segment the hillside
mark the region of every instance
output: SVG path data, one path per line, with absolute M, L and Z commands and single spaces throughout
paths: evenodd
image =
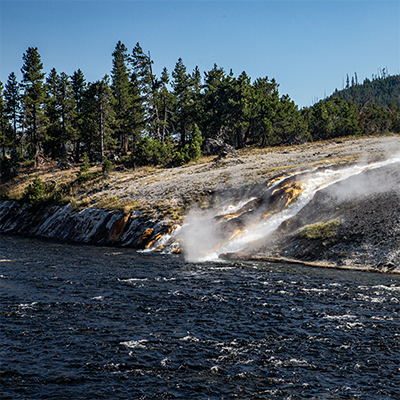
M 342 98 L 348 101 L 353 101 L 361 106 L 368 102 L 382 106 L 387 107 L 392 103 L 397 106 L 400 102 L 400 74 L 391 76 L 375 78 L 373 80 L 365 79 L 362 84 L 356 84 L 354 78 L 352 78 L 352 84 L 348 84 L 349 87 L 339 91 L 337 90 L 331 95 L 334 97 Z
M 386 136 L 378 138 L 336 140 L 292 146 L 261 149 L 244 149 L 238 152 L 237 156 L 217 157 L 204 157 L 197 162 L 174 168 L 150 167 L 141 167 L 134 170 L 116 170 L 107 175 L 101 175 L 101 166 L 93 167 L 89 170 L 87 179 L 78 179 L 79 168 L 65 170 L 61 169 L 53 169 L 55 164 L 45 164 L 39 169 L 22 171 L 18 177 L 0 186 L 0 195 L 3 199 L 20 200 L 28 185 L 33 183 L 36 176 L 40 178 L 51 196 L 55 197 L 58 204 L 71 204 L 74 209 L 81 210 L 88 207 L 110 210 L 120 210 L 127 214 L 133 210 L 142 210 L 157 218 L 169 218 L 181 220 L 194 203 L 203 208 L 215 202 L 218 194 L 248 191 L 251 187 L 263 184 L 270 179 L 283 174 L 313 168 L 348 163 L 381 157 L 388 152 L 400 150 L 400 144 L 397 136 Z M 47 203 L 54 203 L 51 197 Z
M 0 201 L 0 232 L 43 237 L 65 241 L 183 253 L 190 260 L 195 261 L 219 257 L 240 260 L 294 261 L 334 267 L 400 272 L 400 258 L 397 249 L 400 216 L 397 209 L 400 180 L 398 156 L 400 149 L 399 136 L 386 136 L 377 138 L 341 140 L 262 150 L 243 150 L 236 156 L 229 156 L 224 159 L 208 158 L 184 167 L 170 168 L 140 168 L 135 171 L 114 171 L 107 176 L 99 175 L 89 182 L 79 182 L 75 171 L 51 170 L 48 166 L 40 171 L 29 171 L 1 189 L 4 201 Z M 289 215 L 272 237 L 263 233 L 256 238 L 246 238 L 245 247 L 235 245 L 232 240 L 245 238 L 248 232 L 287 209 L 288 204 L 297 205 L 310 177 L 345 172 L 343 185 L 335 178 L 328 185 L 317 183 L 315 197 L 297 214 Z M 61 187 L 70 194 L 56 204 L 49 198 L 29 205 L 18 200 L 37 175 L 51 191 Z M 396 155 L 394 162 L 385 168 L 374 169 L 373 163 L 379 164 Z M 365 177 L 360 182 L 358 173 L 346 174 L 353 169 L 361 168 Z

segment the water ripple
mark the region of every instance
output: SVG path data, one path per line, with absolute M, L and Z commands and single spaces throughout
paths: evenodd
M 41 398 L 74 399 L 290 399 L 398 399 L 400 324 L 400 276 L 265 264 L 231 265 L 186 263 L 178 257 L 137 253 L 125 248 L 109 258 L 110 249 L 64 245 L 0 235 L 0 259 L 20 261 L 0 263 L 0 344 L 1 348 L 0 389 L 2 399 L 37 399 Z

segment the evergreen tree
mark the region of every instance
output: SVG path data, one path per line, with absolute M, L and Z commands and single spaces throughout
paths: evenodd
M 373 79 L 372 81 L 367 78 L 365 78 L 362 84 L 357 84 L 357 75 L 355 78 L 355 85 L 340 91 L 335 91 L 332 95 L 332 97 L 339 97 L 349 101 L 354 101 L 357 105 L 362 106 L 366 103 L 375 103 L 386 108 L 388 107 L 390 103 L 399 104 L 400 94 L 400 75 L 386 76 L 385 78 Z
M 134 149 L 138 140 L 146 126 L 146 115 L 143 97 L 141 95 L 140 86 L 137 74 L 133 72 L 130 77 L 129 93 L 130 95 L 130 105 L 127 111 L 126 123 L 127 125 L 127 130 L 129 133 L 128 143 L 131 142 L 131 148 Z
M 161 139 L 163 143 L 167 135 L 170 136 L 173 131 L 175 131 L 173 119 L 173 115 L 175 107 L 176 99 L 172 93 L 168 89 L 168 84 L 170 83 L 169 76 L 167 68 L 164 67 L 160 79 L 161 84 L 160 89 L 160 104 L 159 108 L 161 113 L 162 119 L 161 126 L 162 124 L 161 135 Z
M 339 108 L 339 117 L 337 122 L 335 126 L 335 137 L 352 136 L 357 136 L 362 133 L 359 122 L 359 110 L 354 102 L 346 101 L 342 99 L 334 99 L 334 101 Z
M 305 115 L 308 121 L 310 131 L 314 140 L 325 140 L 334 137 L 335 133 L 335 127 L 338 116 L 338 108 L 330 100 L 326 101 L 321 100 L 317 103 L 313 105 L 312 109 L 307 113 L 303 111 L 303 115 Z
M 285 95 L 281 97 L 277 111 L 276 121 L 274 124 L 275 135 L 277 135 L 281 144 L 289 145 L 300 144 L 311 140 L 311 136 L 307 129 L 307 124 L 303 117 L 299 111 L 297 105 L 292 101 L 288 95 Z
M 203 114 L 202 99 L 203 91 L 202 93 L 203 85 L 201 74 L 197 65 L 193 71 L 191 77 L 192 85 L 191 89 L 192 93 L 192 100 L 189 111 L 192 120 L 197 126 L 201 122 L 202 114 Z
M 390 121 L 390 129 L 393 131 L 391 132 L 400 133 L 400 105 L 396 106 L 393 102 L 389 104 L 388 112 L 388 116 Z
M 2 82 L 0 80 L 0 143 L 2 150 L 2 155 L 4 159 L 6 155 L 6 148 L 10 145 L 9 136 L 9 131 L 10 133 L 8 118 L 6 110 L 6 104 L 4 96 L 4 87 Z
M 126 46 L 119 41 L 116 46 L 114 52 L 112 53 L 113 59 L 113 66 L 111 74 L 112 80 L 112 86 L 111 84 L 112 93 L 115 99 L 114 107 L 115 119 L 115 128 L 121 150 L 125 154 L 128 150 L 128 145 L 129 133 L 127 121 L 128 121 L 129 108 L 132 106 L 129 73 L 127 65 L 128 57 Z
M 224 125 L 226 121 L 226 117 L 223 112 L 226 108 L 226 95 L 225 97 L 226 87 L 230 85 L 231 76 L 227 76 L 223 68 L 214 64 L 213 69 L 205 73 L 204 86 L 204 92 L 202 96 L 202 102 L 201 107 L 203 116 L 199 124 L 204 138 L 219 138 L 224 139 L 225 133 Z
M 44 79 L 43 66 L 40 55 L 37 48 L 29 47 L 23 56 L 24 63 L 21 70 L 23 76 L 22 85 L 24 91 L 23 96 L 23 103 L 25 114 L 25 122 L 30 139 L 30 153 L 34 158 L 36 167 L 38 166 L 39 156 L 44 135 L 45 120 L 43 107 L 45 98 Z
M 268 77 L 256 79 L 253 85 L 252 91 L 255 98 L 254 102 L 256 105 L 256 111 L 252 123 L 252 138 L 255 142 L 260 141 L 261 147 L 270 146 L 280 144 L 279 139 L 274 133 L 273 125 L 276 121 L 276 115 L 279 103 L 278 85 L 273 78 L 270 82 Z
M 6 110 L 8 117 L 11 122 L 12 126 L 12 141 L 13 145 L 12 160 L 14 165 L 16 164 L 18 156 L 17 153 L 18 141 L 17 126 L 19 117 L 20 109 L 20 86 L 17 80 L 16 76 L 13 71 L 9 76 L 7 82 L 5 86 L 5 90 L 4 94 L 6 103 Z
M 237 78 L 234 78 L 230 84 L 229 89 L 229 101 L 228 101 L 230 113 L 229 114 L 229 124 L 231 128 L 236 135 L 235 146 L 238 148 L 243 148 L 245 144 L 245 137 L 249 127 L 250 107 L 250 98 L 251 84 L 250 77 L 244 72 Z
M 74 100 L 75 106 L 74 118 L 72 122 L 73 129 L 74 155 L 75 162 L 79 162 L 80 158 L 80 144 L 83 139 L 84 135 L 84 113 L 85 109 L 84 105 L 85 97 L 85 93 L 87 88 L 83 72 L 79 68 L 71 77 L 72 91 L 72 95 Z
M 86 92 L 85 107 L 85 122 L 87 130 L 87 138 L 86 139 L 88 150 L 91 151 L 94 146 L 98 146 L 99 152 L 99 161 L 103 161 L 104 152 L 106 148 L 113 147 L 112 131 L 111 126 L 113 122 L 113 99 L 109 83 L 109 78 L 106 74 L 104 78 L 93 83 L 90 83 Z
M 172 73 L 173 80 L 171 83 L 173 90 L 173 94 L 176 100 L 174 112 L 175 121 L 177 132 L 176 132 L 180 137 L 180 143 L 181 147 L 185 147 L 187 130 L 189 129 L 189 120 L 190 116 L 189 109 L 192 100 L 191 85 L 191 76 L 187 74 L 186 67 L 183 63 L 183 61 L 180 57 Z
M 72 84 L 69 77 L 66 73 L 62 72 L 59 79 L 59 83 L 57 93 L 57 100 L 59 107 L 60 118 L 61 126 L 61 158 L 63 162 L 66 158 L 66 143 L 72 141 L 75 136 L 74 122 L 76 113 L 75 108 L 74 94 Z
M 161 83 L 153 73 L 152 67 L 153 61 L 151 60 L 150 53 L 146 54 L 143 51 L 139 43 L 137 43 L 133 49 L 130 60 L 135 79 L 138 84 L 139 91 L 141 95 L 145 111 L 145 121 L 148 134 L 154 138 L 161 139 L 161 124 L 158 107 L 159 101 L 159 90 L 161 86 Z
M 79 153 L 82 152 L 86 153 L 91 160 L 93 160 L 95 150 L 99 148 L 98 121 L 97 122 L 98 108 L 96 102 L 96 88 L 93 83 L 89 82 L 84 92 L 84 96 L 82 100 L 82 121 L 79 142 Z M 75 160 L 76 158 L 76 152 L 75 154 Z
M 133 165 L 178 165 L 199 157 L 202 138 L 219 138 L 234 146 L 294 144 L 313 139 L 327 139 L 349 135 L 374 134 L 400 130 L 399 114 L 400 76 L 390 76 L 385 69 L 360 85 L 356 72 L 351 79 L 347 73 L 346 89 L 337 91 L 329 98 L 301 111 L 287 95 L 279 98 L 278 83 L 261 77 L 253 83 L 245 71 L 237 77 L 214 64 L 212 71 L 204 72 L 204 85 L 198 66 L 189 74 L 182 60 L 178 59 L 171 77 L 165 67 L 159 79 L 154 75 L 150 53 L 145 54 L 138 42 L 129 57 L 125 45 L 118 41 L 112 55 L 111 87 L 107 76 L 87 86 L 81 70 L 76 71 L 71 77 L 52 69 L 44 82 L 43 66 L 37 48 L 29 48 L 23 56 L 22 81 L 20 86 L 14 73 L 10 74 L 5 89 L 0 89 L 0 150 L 3 156 L 12 148 L 12 157 L 17 159 L 17 147 L 20 142 L 23 157 L 27 138 L 27 150 L 37 166 L 40 153 L 65 160 L 67 144 L 74 142 L 74 157 L 78 162 L 81 150 L 87 151 L 93 160 L 95 150 L 99 152 L 97 159 L 102 160 L 107 149 L 117 149 L 124 153 L 131 149 Z M 173 140 L 179 141 L 179 147 Z
M 308 129 L 314 140 L 323 140 L 340 137 L 354 135 L 359 135 L 363 132 L 361 128 L 363 124 L 360 112 L 355 103 L 339 98 L 332 98 L 326 101 L 321 101 L 308 110 L 303 110 L 303 114 L 308 123 Z
M 54 159 L 61 155 L 61 133 L 60 112 L 58 100 L 58 91 L 60 78 L 55 68 L 52 68 L 46 79 L 45 90 L 46 88 L 46 104 L 45 111 L 47 119 L 46 136 L 44 143 L 44 148 L 46 155 L 49 154 Z
M 188 144 L 186 146 L 185 152 L 186 158 L 186 162 L 193 160 L 196 161 L 200 158 L 201 154 L 201 147 L 203 140 L 201 133 L 197 125 L 198 124 L 195 124 L 192 131 L 190 132 L 188 136 L 189 136 Z

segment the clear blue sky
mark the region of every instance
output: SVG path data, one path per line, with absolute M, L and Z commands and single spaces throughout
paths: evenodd
M 88 81 L 94 81 L 110 73 L 112 62 L 111 54 L 118 40 L 122 41 L 130 51 L 138 41 L 145 51 L 150 51 L 154 62 L 154 71 L 158 76 L 165 66 L 171 72 L 180 56 L 190 72 L 197 65 L 202 73 L 211 69 L 215 63 L 228 71 L 232 69 L 236 77 L 244 70 L 253 80 L 259 77 L 275 78 L 280 85 L 280 94 L 287 94 L 301 107 L 311 105 L 314 100 L 341 88 L 347 72 L 351 76 L 356 72 L 360 81 L 377 73 L 379 68 L 387 67 L 391 75 L 400 74 L 400 4 L 399 0 L 377 1 L 267 1 L 200 1 L 192 0 L 170 1 L 131 1 L 62 0 L 38 1 L 0 0 L 0 79 L 4 84 L 12 70 L 21 78 L 22 55 L 28 47 L 38 47 L 46 73 L 54 67 L 69 74 L 80 68 Z

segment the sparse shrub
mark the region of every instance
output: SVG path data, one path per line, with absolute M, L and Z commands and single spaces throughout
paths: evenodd
M 95 179 L 99 177 L 102 173 L 98 171 L 91 171 L 93 172 L 88 172 L 80 175 L 78 176 L 77 181 L 79 184 L 83 184 L 84 183 Z
M 80 184 L 93 180 L 97 178 L 102 174 L 98 171 L 94 171 L 90 172 L 91 165 L 87 153 L 85 152 L 83 156 L 83 162 L 78 172 L 77 173 L 77 182 Z
M 83 156 L 83 162 L 78 172 L 77 173 L 78 181 L 81 183 L 87 180 L 87 179 L 91 165 L 89 161 L 89 158 L 86 152 L 85 152 Z
M 114 170 L 114 164 L 109 160 L 108 160 L 106 156 L 103 156 L 102 169 L 102 171 L 103 175 L 107 175 Z
M 152 139 L 149 137 L 145 137 L 138 140 L 129 163 L 133 166 L 157 165 L 170 166 L 180 166 L 193 160 L 197 161 L 201 155 L 201 146 L 203 139 L 199 129 L 196 124 L 189 136 L 189 140 L 184 146 L 180 148 L 174 144 L 171 138 L 167 138 L 163 143 L 160 139 Z
M 83 156 L 83 162 L 81 166 L 80 165 L 80 170 L 78 174 L 80 174 L 87 173 L 89 170 L 91 166 L 89 160 L 89 158 L 86 152 L 85 152 Z
M 321 222 L 303 227 L 299 232 L 300 237 L 305 238 L 311 240 L 323 240 L 333 236 L 337 227 L 340 225 L 340 221 L 336 219 L 328 222 Z
M 123 211 L 123 215 L 126 216 L 130 214 L 135 207 L 135 203 L 133 201 L 131 204 L 127 204 L 123 206 L 122 211 Z
M 186 153 L 187 161 L 191 161 L 192 160 L 197 161 L 200 157 L 202 153 L 201 150 L 201 146 L 203 142 L 203 137 L 202 139 L 201 133 L 197 125 L 195 125 L 193 131 L 190 136 L 189 143 L 185 146 L 186 148 Z
M 38 203 L 46 199 L 48 193 L 47 192 L 46 187 L 42 182 L 38 175 L 36 177 L 32 184 L 29 184 L 26 188 L 22 197 L 23 199 L 32 203 Z
M 134 166 L 157 165 L 166 165 L 170 163 L 172 159 L 174 150 L 174 145 L 171 139 L 167 138 L 163 143 L 160 139 L 152 139 L 148 137 L 145 137 L 138 140 L 131 158 L 131 164 Z
M 84 153 L 83 158 L 83 162 L 78 172 L 77 173 L 77 178 L 76 182 L 79 184 L 82 184 L 95 179 L 101 176 L 101 172 L 97 171 L 90 171 L 91 166 L 92 166 L 89 160 L 87 153 Z
M 186 159 L 184 151 L 175 151 L 172 158 L 171 166 L 179 166 L 184 165 L 186 161 L 185 161 Z

